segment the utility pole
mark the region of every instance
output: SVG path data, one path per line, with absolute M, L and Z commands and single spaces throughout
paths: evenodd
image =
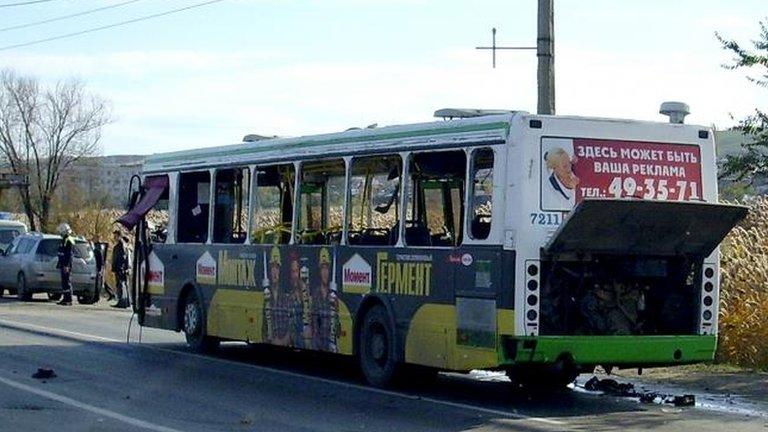
M 555 90 L 554 67 L 554 27 L 553 0 L 538 0 L 538 12 L 537 43 L 535 47 L 525 46 L 497 46 L 496 41 L 497 28 L 492 28 L 492 46 L 477 46 L 477 50 L 492 50 L 492 67 L 496 69 L 496 50 L 536 50 L 538 61 L 537 79 L 538 85 L 538 97 L 537 114 L 555 115 Z
M 538 114 L 544 114 L 555 115 L 555 90 L 554 67 L 554 25 L 553 0 L 538 0 L 538 18 L 537 47 L 538 69 L 537 73 L 538 87 L 538 105 L 537 110 Z

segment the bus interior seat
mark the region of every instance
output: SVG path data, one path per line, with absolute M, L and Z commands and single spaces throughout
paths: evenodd
M 342 232 L 343 231 L 337 230 L 333 230 L 335 231 L 330 231 L 325 234 L 325 244 L 332 245 L 337 245 L 341 244 Z
M 358 230 L 351 230 L 349 231 L 348 232 L 348 243 L 351 245 L 356 245 L 360 244 L 362 236 L 362 232 Z
M 359 244 L 366 245 L 390 245 L 390 229 L 386 228 L 369 228 L 364 230 L 363 231 L 360 240 Z
M 309 230 L 304 230 L 298 233 L 298 240 L 301 244 L 314 245 L 318 245 L 325 244 L 325 237 L 322 232 L 315 230 L 311 230 L 307 229 Z
M 453 236 L 448 230 L 444 228 L 442 232 L 435 233 L 430 236 L 431 244 L 433 246 L 454 246 L 455 241 Z
M 230 236 L 230 240 L 229 243 L 234 244 L 240 244 L 245 243 L 247 233 L 243 231 L 237 231 L 239 232 L 235 232 Z
M 410 221 L 406 223 L 405 236 L 406 244 L 413 246 L 432 246 L 432 241 L 429 230 L 425 223 L 418 221 Z
M 484 239 L 488 238 L 490 232 L 491 224 L 491 216 L 486 214 L 476 214 L 471 223 L 471 231 L 474 238 L 480 239 Z

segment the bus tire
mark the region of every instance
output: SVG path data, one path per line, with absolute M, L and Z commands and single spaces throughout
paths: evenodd
M 359 361 L 360 367 L 367 382 L 376 387 L 388 387 L 393 381 L 398 365 L 395 353 L 395 333 L 383 306 L 377 305 L 368 310 L 364 317 L 360 336 Z
M 186 296 L 182 318 L 182 330 L 185 334 L 186 341 L 188 345 L 194 352 L 201 353 L 209 353 L 215 350 L 219 344 L 219 339 L 207 335 L 202 305 L 196 293 L 193 289 Z

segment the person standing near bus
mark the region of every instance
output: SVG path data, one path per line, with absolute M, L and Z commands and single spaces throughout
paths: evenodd
M 97 299 L 104 288 L 108 296 L 107 302 L 115 298 L 115 297 L 105 280 L 104 275 L 105 274 L 106 244 L 101 242 L 98 235 L 91 244 L 94 254 L 94 258 L 96 262 L 96 280 L 95 280 Z
M 130 302 L 128 298 L 127 286 L 128 274 L 130 266 L 130 253 L 128 247 L 124 241 L 120 231 L 116 229 L 113 233 L 113 237 L 115 244 L 112 254 L 111 269 L 115 277 L 116 283 L 116 293 L 118 301 L 113 307 L 122 308 L 126 308 L 130 306 Z
M 63 292 L 63 298 L 58 303 L 59 305 L 72 306 L 73 289 L 71 281 L 71 273 L 73 261 L 74 247 L 75 241 L 72 235 L 71 227 L 66 223 L 61 223 L 57 229 L 62 239 L 58 254 L 58 262 L 56 267 L 60 269 L 61 281 L 61 288 Z

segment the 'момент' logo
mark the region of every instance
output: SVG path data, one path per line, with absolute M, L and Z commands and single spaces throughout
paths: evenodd
M 207 250 L 196 262 L 196 281 L 201 284 L 207 284 L 212 285 L 216 284 L 217 276 L 217 262 Z
M 361 294 L 369 293 L 371 289 L 372 279 L 372 269 L 370 264 L 358 254 L 354 254 L 343 266 L 342 271 L 342 288 L 343 292 Z

